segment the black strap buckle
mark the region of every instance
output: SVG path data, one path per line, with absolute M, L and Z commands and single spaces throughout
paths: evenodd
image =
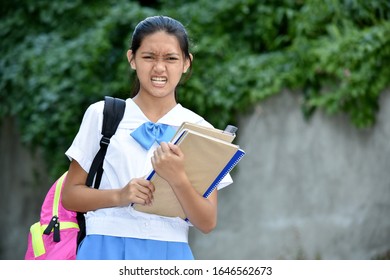
M 109 138 L 105 136 L 103 136 L 100 141 L 100 145 L 103 145 L 108 146 L 110 143 L 110 138 Z

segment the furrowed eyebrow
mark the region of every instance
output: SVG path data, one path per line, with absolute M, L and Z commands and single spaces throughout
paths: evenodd
M 181 56 L 179 54 L 175 53 L 169 53 L 164 56 Z
M 167 53 L 169 54 L 164 54 L 163 57 L 174 56 L 179 57 L 180 55 L 176 53 Z M 141 52 L 142 55 L 151 55 L 155 56 L 157 55 L 153 52 Z

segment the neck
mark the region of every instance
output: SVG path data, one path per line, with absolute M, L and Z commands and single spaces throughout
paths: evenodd
M 148 98 L 143 96 L 139 94 L 137 94 L 133 99 L 133 100 L 149 120 L 155 123 L 165 115 L 172 109 L 177 105 L 177 103 L 174 98 Z

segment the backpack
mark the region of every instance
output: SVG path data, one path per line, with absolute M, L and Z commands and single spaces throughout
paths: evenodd
M 40 216 L 40 220 L 31 226 L 28 238 L 27 250 L 25 256 L 25 260 L 64 260 L 75 259 L 78 246 L 85 236 L 85 226 L 84 213 L 70 211 L 64 208 L 61 202 L 61 196 L 62 188 L 66 179 L 67 171 L 56 180 L 47 193 L 41 208 Z M 124 114 L 125 108 L 125 101 L 121 99 L 107 96 L 105 96 L 103 116 L 102 133 L 102 137 L 100 141 L 100 148 L 95 157 L 91 165 L 86 181 L 86 185 L 90 187 L 99 188 L 100 183 L 103 171 L 103 162 L 111 138 L 114 134 Z

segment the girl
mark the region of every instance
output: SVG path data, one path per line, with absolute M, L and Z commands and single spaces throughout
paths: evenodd
M 138 24 L 133 33 L 131 47 L 126 54 L 131 68 L 136 71 L 137 77 L 132 98 L 126 99 L 126 111 L 116 133 L 112 138 L 104 162 L 104 171 L 99 189 L 89 188 L 84 184 L 93 158 L 100 145 L 103 102 L 92 104 L 86 111 L 79 130 L 71 146 L 65 153 L 71 161 L 62 198 L 63 205 L 70 210 L 86 213 L 86 236 L 79 246 L 76 259 L 194 259 L 193 255 L 188 243 L 188 231 L 190 226 L 194 226 L 204 233 L 208 233 L 215 228 L 217 220 L 217 189 L 207 199 L 198 194 L 192 187 L 184 170 L 184 157 L 179 147 L 169 142 L 175 131 L 184 121 L 210 126 L 202 117 L 178 104 L 176 100 L 176 88 L 184 73 L 191 72 L 193 57 L 189 50 L 189 44 L 186 30 L 180 22 L 165 16 L 148 17 Z M 153 203 L 154 185 L 143 178 L 152 168 L 169 183 L 182 206 L 189 222 L 178 217 L 174 218 L 143 213 L 135 210 L 132 205 L 137 204 L 147 205 Z M 231 183 L 232 178 L 228 174 L 218 187 L 219 189 Z M 140 135 L 149 135 L 150 130 L 157 134 L 155 138 L 144 139 Z

